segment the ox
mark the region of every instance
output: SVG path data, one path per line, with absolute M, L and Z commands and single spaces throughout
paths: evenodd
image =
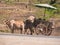
M 20 21 L 12 20 L 8 21 L 10 20 L 7 20 L 5 21 L 8 26 L 11 30 L 12 33 L 14 33 L 14 30 L 17 29 L 21 29 L 21 33 L 24 33 L 24 23 L 21 19 Z
M 30 32 L 31 36 L 34 32 L 33 28 L 34 26 L 33 25 L 35 18 L 34 16 L 29 16 L 25 22 L 25 31 L 26 33 L 27 29 L 30 29 L 31 34 Z

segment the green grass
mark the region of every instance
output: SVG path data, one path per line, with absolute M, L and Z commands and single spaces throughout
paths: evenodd
M 8 30 L 0 30 L 0 32 L 11 32 Z

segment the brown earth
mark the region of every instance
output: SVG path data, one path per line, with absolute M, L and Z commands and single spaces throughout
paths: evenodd
M 26 19 L 28 16 L 33 15 L 34 15 L 35 10 L 34 10 L 32 7 L 30 12 L 29 10 L 29 5 L 27 8 L 25 3 L 19 4 L 20 5 L 13 3 L 15 4 L 10 4 L 0 3 L 0 23 L 4 23 L 4 19 L 5 20 L 9 19 L 7 20 L 15 19 Z
M 26 36 L 22 35 L 12 34 L 4 34 L 0 33 L 0 45 L 60 45 L 60 37 L 58 37 L 52 36 L 54 37 L 50 36 L 32 36 L 24 35 Z

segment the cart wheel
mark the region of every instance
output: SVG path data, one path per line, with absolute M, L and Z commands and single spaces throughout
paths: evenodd
M 44 24 L 40 24 L 38 25 L 37 25 L 36 29 L 36 33 L 38 31 L 37 35 L 40 31 L 43 35 L 50 35 L 51 34 L 51 30 L 48 30 L 47 26 Z
M 48 36 L 51 35 L 52 31 L 52 28 L 48 28 L 48 35 L 47 33 Z

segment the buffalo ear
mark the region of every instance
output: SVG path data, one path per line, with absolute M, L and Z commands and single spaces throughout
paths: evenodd
M 4 20 L 3 23 L 6 24 L 7 20 Z
M 5 24 L 10 20 L 5 20 L 4 23 Z

